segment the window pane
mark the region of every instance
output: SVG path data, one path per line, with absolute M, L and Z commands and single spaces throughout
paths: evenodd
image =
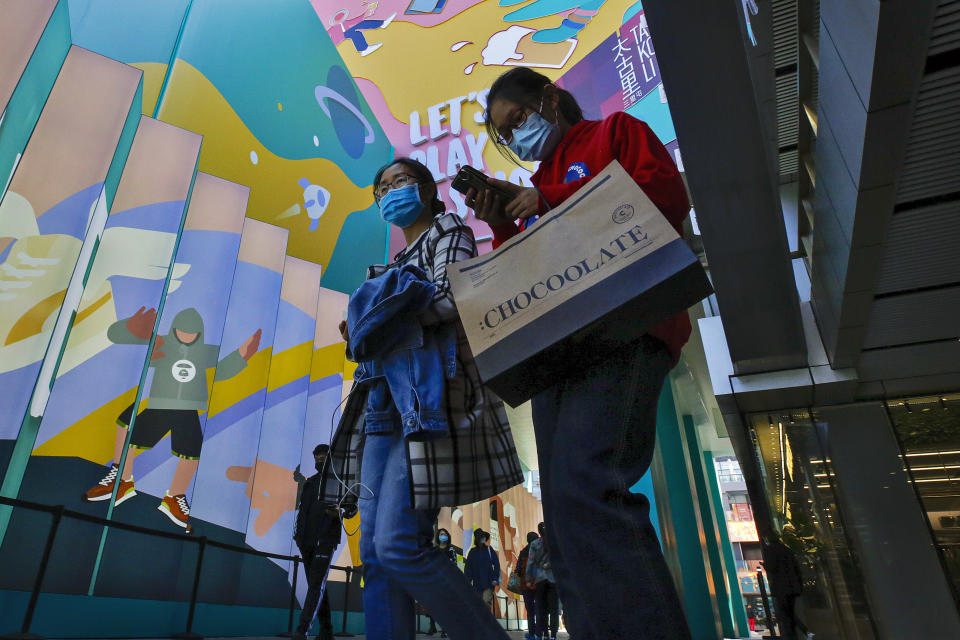
M 906 469 L 928 518 L 936 544 L 949 579 L 953 582 L 954 598 L 960 593 L 960 395 L 952 395 L 912 398 L 889 402 L 887 408 L 902 450 Z
M 874 637 L 858 562 L 847 540 L 837 506 L 833 487 L 830 461 L 824 454 L 808 411 L 795 411 L 778 414 L 753 414 L 750 418 L 754 449 L 759 461 L 762 483 L 778 538 L 769 556 L 778 560 L 777 576 L 770 577 L 771 570 L 768 566 L 768 577 L 794 583 L 800 594 L 796 602 L 796 618 L 819 637 L 869 639 Z

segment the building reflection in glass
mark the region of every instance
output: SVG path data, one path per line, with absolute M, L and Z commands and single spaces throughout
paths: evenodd
M 910 398 L 887 402 L 887 410 L 902 450 L 906 470 L 927 516 L 945 571 L 953 587 L 953 595 L 960 606 L 960 579 L 960 394 Z
M 774 590 L 784 595 L 776 604 L 781 607 L 793 608 L 801 628 L 814 632 L 816 636 L 857 640 L 875 638 L 871 622 L 858 561 L 848 541 L 835 495 L 835 477 L 822 445 L 822 437 L 807 411 L 795 410 L 791 412 L 762 413 L 750 415 L 751 438 L 758 459 L 765 496 L 770 510 L 777 539 L 767 541 L 766 557 L 778 566 L 766 566 L 766 572 Z

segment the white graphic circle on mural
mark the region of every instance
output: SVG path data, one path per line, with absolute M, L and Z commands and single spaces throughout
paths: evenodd
M 189 360 L 182 359 L 175 362 L 172 367 L 172 374 L 175 380 L 185 383 L 193 380 L 196 375 L 196 366 Z

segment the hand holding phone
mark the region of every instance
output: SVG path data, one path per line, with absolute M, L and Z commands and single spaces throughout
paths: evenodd
M 464 165 L 453 179 L 451 187 L 463 194 L 466 195 L 471 188 L 480 193 L 485 189 L 489 189 L 499 196 L 501 202 L 504 206 L 511 201 L 516 194 L 512 191 L 489 183 L 486 175 L 474 168 L 468 165 Z

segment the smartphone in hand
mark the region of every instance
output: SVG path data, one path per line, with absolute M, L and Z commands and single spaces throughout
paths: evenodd
M 471 188 L 475 189 L 478 193 L 485 189 L 489 189 L 499 196 L 503 205 L 514 199 L 515 193 L 493 185 L 487 182 L 487 176 L 480 171 L 468 165 L 464 165 L 459 171 L 453 179 L 450 187 L 465 195 Z

